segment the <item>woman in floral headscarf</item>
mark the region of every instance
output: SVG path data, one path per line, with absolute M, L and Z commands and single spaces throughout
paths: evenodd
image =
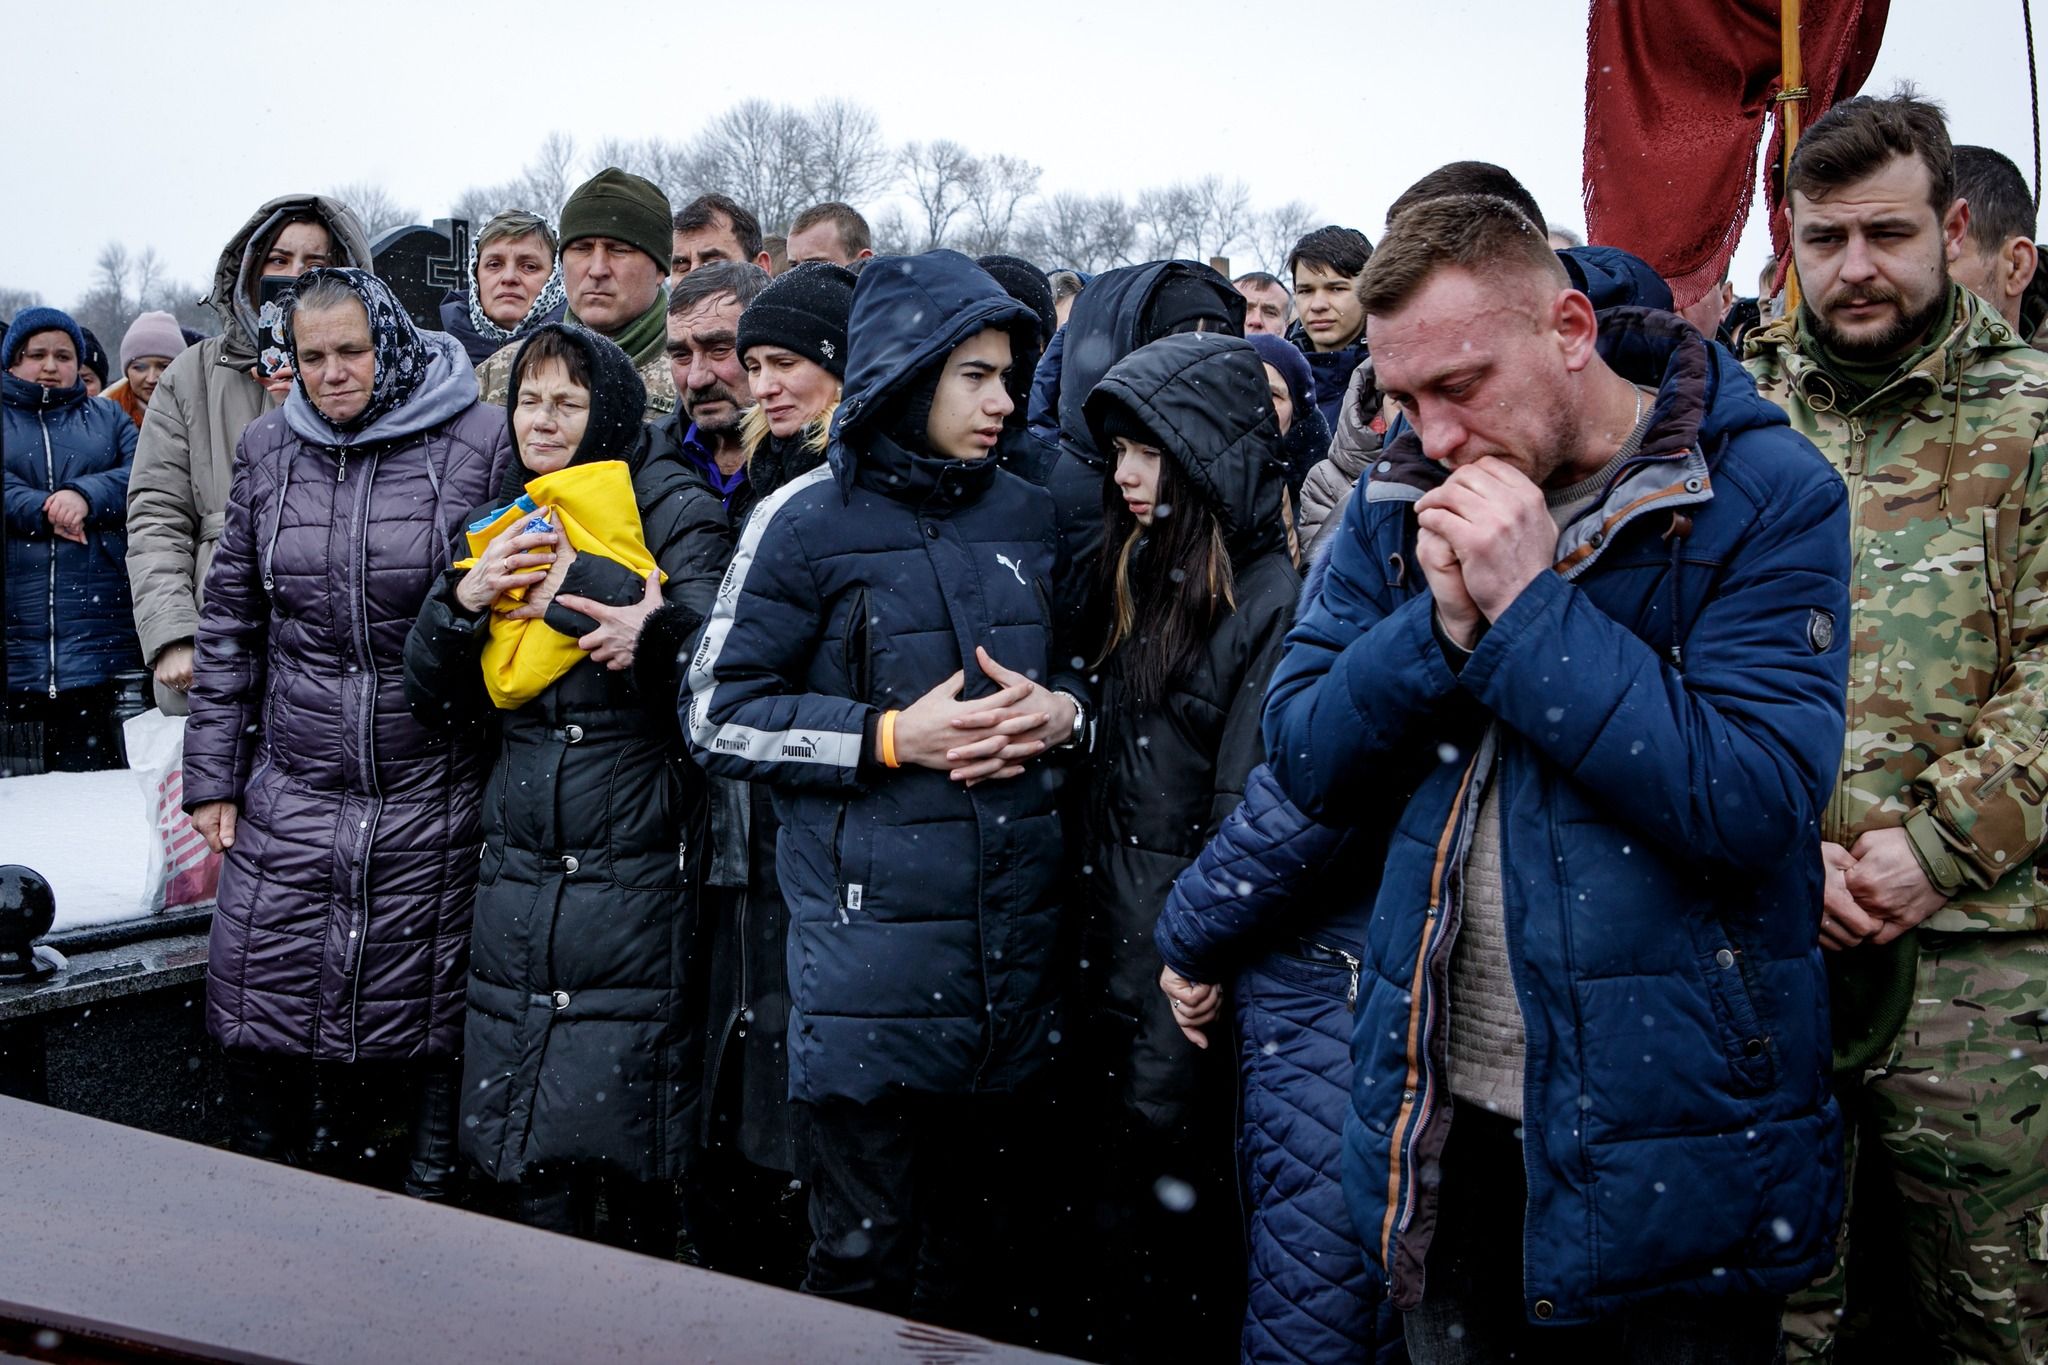
M 472 364 L 478 366 L 511 342 L 524 339 L 545 323 L 560 321 L 567 307 L 554 232 L 540 216 L 521 210 L 509 210 L 495 215 L 478 233 L 471 245 L 467 266 L 468 288 L 450 291 L 439 306 L 442 328 L 461 342 Z
M 285 307 L 285 336 L 295 380 L 285 404 L 245 429 L 200 623 L 185 752 L 185 799 L 196 826 L 226 857 L 208 957 L 207 1027 L 227 1052 L 231 1143 L 238 1151 L 345 1170 L 367 1149 L 361 1128 L 371 1102 L 413 1118 L 407 1192 L 445 1199 L 455 1177 L 456 1062 L 462 1035 L 469 927 L 477 880 L 483 757 L 412 719 L 403 690 L 402 644 L 433 583 L 463 541 L 464 512 L 490 499 L 513 459 L 503 412 L 478 406 L 475 375 L 453 337 L 417 330 L 387 286 L 362 270 L 322 268 L 304 273 Z

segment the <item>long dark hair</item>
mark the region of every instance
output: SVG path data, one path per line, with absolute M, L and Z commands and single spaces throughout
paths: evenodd
M 1170 453 L 1161 454 L 1153 524 L 1147 528 L 1130 512 L 1114 479 L 1105 480 L 1105 547 L 1116 547 L 1102 558 L 1103 593 L 1110 606 L 1107 634 L 1097 666 L 1118 658 L 1122 676 L 1141 705 L 1155 706 L 1192 664 L 1218 619 L 1235 608 L 1234 575 L 1221 521 Z

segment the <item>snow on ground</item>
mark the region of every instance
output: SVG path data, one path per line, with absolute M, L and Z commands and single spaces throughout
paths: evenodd
M 155 836 L 137 774 L 126 769 L 91 773 L 57 773 L 0 779 L 0 863 L 25 864 L 45 876 L 56 897 L 58 931 L 139 917 L 150 913 L 151 858 Z

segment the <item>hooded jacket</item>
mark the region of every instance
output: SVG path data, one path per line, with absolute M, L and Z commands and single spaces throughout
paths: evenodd
M 5 544 L 7 593 L 5 686 L 10 690 L 57 693 L 95 685 L 140 664 L 124 566 L 127 488 L 136 439 L 135 427 L 113 403 L 86 396 L 82 384 L 52 390 L 10 374 L 0 374 L 0 444 L 4 444 Z M 42 508 L 50 494 L 67 490 L 81 495 L 88 506 L 83 544 L 57 537 Z
M 1242 335 L 1245 303 L 1234 287 L 1211 267 L 1189 261 L 1161 261 L 1104 272 L 1075 300 L 1067 325 L 1056 337 L 1057 348 L 1040 363 L 1056 365 L 1060 454 L 1047 485 L 1055 500 L 1062 557 L 1072 576 L 1063 579 L 1057 599 L 1063 615 L 1076 622 L 1076 639 L 1090 652 L 1101 640 L 1101 626 L 1094 598 L 1094 577 L 1103 535 L 1103 484 L 1112 471 L 1085 417 L 1085 404 L 1098 382 L 1120 359 L 1155 338 L 1148 330 L 1150 306 L 1169 283 L 1189 278 L 1207 283 L 1234 324 L 1233 335 Z
M 1524 1310 L 1535 1320 L 1579 1324 L 1654 1295 L 1787 1294 L 1830 1266 L 1841 1203 L 1840 1120 L 1829 1084 L 1826 997 L 1816 933 L 1822 884 L 1817 832 L 1841 748 L 1848 521 L 1842 484 L 1723 351 L 1671 315 L 1627 308 L 1601 314 L 1600 354 L 1621 377 L 1657 388 L 1643 447 L 1560 537 L 1556 570 L 1531 582 L 1456 668 L 1432 628 L 1434 604 L 1414 560 L 1414 500 L 1445 477 L 1411 433 L 1390 444 L 1331 545 L 1320 594 L 1302 613 L 1269 690 L 1266 748 L 1284 791 L 1308 816 L 1389 840 L 1361 957 L 1343 1181 L 1356 1229 L 1402 1309 L 1418 1303 L 1437 1211 L 1436 1172 L 1453 1114 L 1445 1088 L 1449 960 L 1459 927 L 1463 868 L 1485 786 L 1497 783 L 1506 938 L 1526 1032 Z
M 411 395 L 370 422 L 337 427 L 313 408 L 298 385 L 282 409 L 259 418 L 243 434 L 200 624 L 183 774 L 187 810 L 214 800 L 239 805 L 238 835 L 225 860 L 207 957 L 207 1026 L 223 1046 L 333 1060 L 451 1058 L 459 1051 L 480 832 L 481 755 L 418 723 L 406 707 L 401 650 L 423 600 L 461 545 L 466 511 L 490 497 L 512 457 L 503 414 L 476 406 L 474 373 L 454 339 L 430 331 L 401 338 L 421 364 Z M 387 369 L 380 364 L 377 389 L 388 393 Z
M 281 221 L 295 212 L 316 214 L 334 238 L 338 264 L 371 269 L 371 246 L 358 220 L 341 202 L 320 196 L 290 195 L 268 201 L 231 237 L 218 258 L 208 302 L 220 319 L 223 332 L 181 350 L 161 377 L 139 434 L 129 486 L 127 565 L 143 659 L 151 664 L 167 646 L 191 640 L 196 632 L 209 566 L 224 522 L 238 440 L 251 421 L 278 406 L 249 372 L 255 361 L 255 311 L 248 294 L 263 271 L 259 251 Z M 159 686 L 156 699 L 169 713 L 185 713 L 185 696 Z
M 464 1153 L 495 1180 L 515 1181 L 538 1162 L 600 1161 L 638 1181 L 677 1177 L 693 1141 L 697 1111 L 696 1025 L 685 1008 L 703 850 L 704 778 L 684 757 L 673 701 L 679 671 L 672 645 L 664 651 L 643 633 L 633 670 L 613 670 L 586 658 L 517 709 L 497 711 L 483 690 L 479 662 L 490 614 L 469 612 L 454 595 L 460 573 L 443 573 L 405 644 L 405 690 L 414 715 L 427 726 L 452 729 L 490 754 L 464 1041 L 460 1141 Z M 623 351 L 584 329 L 551 324 L 583 348 L 593 379 L 590 417 L 571 467 L 615 459 L 629 464 L 647 548 L 666 573 L 664 605 L 686 632 L 708 609 L 728 543 L 722 510 L 707 489 L 648 457 L 639 419 L 645 400 L 641 381 Z M 594 551 L 577 555 L 558 591 L 622 605 L 642 599 L 644 579 Z M 557 603 L 538 624 L 573 638 L 595 624 Z
M 1128 410 L 1150 432 L 1221 524 L 1232 562 L 1234 606 L 1216 621 L 1194 661 L 1155 705 L 1143 705 L 1130 690 L 1123 651 L 1112 653 L 1101 667 L 1100 743 L 1087 808 L 1088 909 L 1083 938 L 1093 1022 L 1125 1105 L 1144 1122 L 1164 1131 L 1180 1123 L 1194 1094 L 1198 1050 L 1183 1037 L 1161 990 L 1152 929 L 1172 885 L 1241 798 L 1245 776 L 1264 758 L 1260 719 L 1265 687 L 1291 619 L 1300 581 L 1286 552 L 1279 439 L 1262 362 L 1251 345 L 1239 338 L 1193 334 L 1168 337 L 1132 352 L 1106 374 L 1087 401 L 1086 414 L 1096 434 L 1112 405 Z M 1146 563 L 1143 544 L 1134 553 L 1133 573 L 1164 571 Z
M 1040 760 L 1023 777 L 966 787 L 939 771 L 874 763 L 871 734 L 883 709 L 906 707 L 957 670 L 971 699 L 998 690 L 974 663 L 977 644 L 1006 666 L 1087 695 L 1057 664 L 1050 604 L 1056 546 L 1049 495 L 988 461 L 949 460 L 906 448 L 886 431 L 957 345 L 987 328 L 1036 330 L 1036 318 L 963 255 L 945 251 L 869 262 L 856 290 L 849 332 L 850 364 L 827 463 L 783 485 L 752 510 L 688 671 L 685 730 L 693 754 L 711 773 L 772 783 L 781 820 L 776 867 L 790 915 L 787 960 L 792 999 L 788 1038 L 791 1098 L 867 1101 L 898 1091 L 944 1094 L 1012 1090 L 1040 1071 L 1054 1046 L 1054 957 L 1060 836 L 1050 775 Z

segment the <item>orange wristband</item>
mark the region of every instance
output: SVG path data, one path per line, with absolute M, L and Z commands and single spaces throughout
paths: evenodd
M 881 760 L 885 767 L 895 769 L 900 767 L 895 746 L 895 730 L 899 711 L 892 709 L 884 712 L 880 719 L 878 734 Z

